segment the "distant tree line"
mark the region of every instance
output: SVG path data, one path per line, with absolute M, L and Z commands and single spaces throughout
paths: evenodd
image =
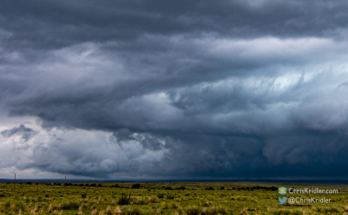
M 118 184 L 116 184 L 109 186 L 101 184 L 91 183 L 84 183 L 86 184 L 80 183 L 49 183 L 51 184 L 46 184 L 44 185 L 53 186 L 70 186 L 91 187 L 108 187 L 121 188 L 142 189 L 140 188 L 147 189 L 153 189 L 174 190 L 196 190 L 200 188 L 194 189 L 196 188 L 193 188 L 189 189 L 184 186 L 176 187 L 177 188 L 166 186 L 156 187 L 152 187 L 142 186 L 142 185 L 138 183 L 134 184 L 130 187 L 125 186 L 121 186 Z M 223 186 L 219 188 L 210 187 L 202 188 L 199 189 L 201 190 L 238 190 L 238 191 L 242 190 L 246 191 L 263 190 L 277 191 L 278 189 L 277 187 L 273 186 L 268 187 L 266 186 L 262 186 L 242 187 L 234 187 L 227 189 Z M 35 185 L 33 184 L 39 185 L 39 183 L 27 182 L 24 184 L 29 185 Z M 23 183 L 17 183 L 21 185 Z M 11 183 L 6 183 L 9 184 Z

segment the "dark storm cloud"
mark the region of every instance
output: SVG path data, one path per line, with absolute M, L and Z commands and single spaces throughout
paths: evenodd
M 59 47 L 87 41 L 100 42 L 122 40 L 131 40 L 147 33 L 151 34 L 166 35 L 185 34 L 196 35 L 204 32 L 208 33 L 215 32 L 223 36 L 240 38 L 266 36 L 288 37 L 317 36 L 336 36 L 347 27 L 347 5 L 341 1 L 220 1 L 216 2 L 208 1 L 184 1 L 166 2 L 158 0 L 142 1 L 132 1 L 44 1 L 19 1 L 15 2 L 9 1 L 3 2 L 0 11 L 2 15 L 1 23 L 4 29 L 17 32 L 8 42 L 9 46 L 35 46 L 39 48 L 50 48 Z
M 348 76 L 346 70 L 348 5 L 342 1 L 165 1 L 5 1 L 0 6 L 0 95 L 2 112 L 11 116 L 34 116 L 41 119 L 41 128 L 19 127 L 8 127 L 2 131 L 2 156 L 15 155 L 0 163 L 2 169 L 13 165 L 22 170 L 33 168 L 50 172 L 89 176 L 112 177 L 261 177 L 348 177 L 342 170 L 347 163 L 344 155 L 348 151 L 346 136 L 348 121 L 346 97 Z M 24 148 L 16 137 L 22 137 L 27 142 Z
M 36 134 L 36 132 L 30 128 L 25 127 L 24 125 L 20 125 L 19 127 L 16 127 L 9 130 L 5 130 L 0 133 L 5 137 L 10 137 L 16 134 L 20 135 L 24 141 L 29 141 L 27 140 Z

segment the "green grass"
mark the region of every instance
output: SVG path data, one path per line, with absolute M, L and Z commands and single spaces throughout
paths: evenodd
M 309 195 L 299 194 L 286 196 L 308 198 L 315 197 L 332 199 L 330 204 L 312 204 L 306 203 L 291 205 L 279 205 L 278 197 L 281 197 L 276 190 L 254 189 L 258 186 L 277 187 L 281 186 L 290 187 L 311 187 L 311 185 L 297 185 L 275 184 L 214 182 L 200 183 L 179 183 L 140 183 L 140 188 L 131 189 L 134 183 L 118 183 L 119 187 L 114 183 L 103 183 L 103 187 L 89 186 L 72 186 L 66 187 L 62 186 L 32 185 L 16 185 L 15 190 L 13 185 L 0 184 L 0 214 L 80 214 L 110 215 L 115 214 L 132 215 L 149 214 L 206 215 L 224 215 L 230 214 L 241 215 L 245 214 L 256 215 L 293 215 L 348 214 L 348 186 L 313 186 L 323 189 L 338 189 L 340 194 L 332 195 Z

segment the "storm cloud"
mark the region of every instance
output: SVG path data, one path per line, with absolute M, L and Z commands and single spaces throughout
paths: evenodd
M 158 0 L 102 1 L 23 1 L 2 1 L 0 9 L 0 121 L 1 177 L 6 177 L 15 171 L 34 171 L 27 177 L 37 177 L 41 174 L 68 174 L 78 177 L 122 178 L 346 178 L 348 144 L 347 137 L 348 115 L 348 51 L 348 5 L 343 1 L 226 1 L 162 1 Z

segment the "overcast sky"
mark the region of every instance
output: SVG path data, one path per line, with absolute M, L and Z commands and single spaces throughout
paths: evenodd
M 71 178 L 142 179 L 177 178 L 328 178 L 337 179 L 348 178 L 348 55 L 348 2 L 320 0 L 313 1 L 245 0 L 198 1 L 178 0 L 173 1 L 153 0 L 101 0 L 97 1 L 83 0 L 20 0 L 0 2 L 0 178 L 11 178 L 15 172 L 19 178 L 58 178 L 67 175 Z

